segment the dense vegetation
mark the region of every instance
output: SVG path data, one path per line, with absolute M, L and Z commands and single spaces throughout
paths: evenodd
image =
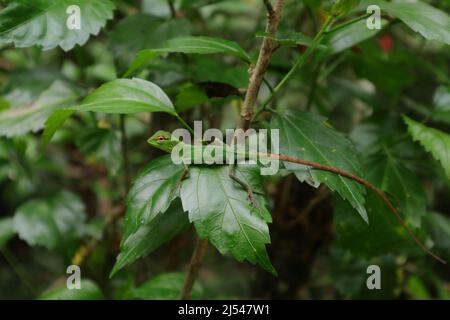
M 319 0 L 139 0 L 10 0 L 0 2 L 0 298 L 86 299 L 267 298 L 306 299 L 384 298 L 389 299 L 446 299 L 450 297 L 449 267 L 431 255 L 450 261 L 450 75 L 450 5 L 449 1 Z M 158 131 L 194 127 L 194 120 L 202 120 L 203 129 L 278 129 L 280 154 L 334 168 L 336 172 L 285 161 L 276 175 L 261 175 L 258 165 L 193 165 L 188 168 L 172 162 L 171 157 L 146 141 Z M 69 265 L 81 266 L 82 290 L 69 290 L 65 284 Z M 368 266 L 380 266 L 381 290 L 369 290 L 366 284 Z M 369 28 L 367 19 L 375 19 L 370 5 L 381 8 L 380 28 Z

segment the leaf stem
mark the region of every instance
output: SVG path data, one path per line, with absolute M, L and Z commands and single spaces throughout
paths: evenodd
M 208 238 L 202 239 L 198 238 L 195 249 L 190 262 L 189 266 L 180 296 L 180 300 L 186 300 L 190 299 L 192 289 L 198 276 L 208 245 Z
M 336 26 L 335 28 L 328 30 L 324 32 L 326 35 L 330 34 L 342 29 L 343 28 L 360 21 L 365 19 L 371 16 L 373 14 L 365 14 L 365 15 L 357 17 L 351 20 L 345 22 L 341 24 Z
M 192 135 L 194 134 L 194 130 L 177 114 L 176 117 L 180 122 Z

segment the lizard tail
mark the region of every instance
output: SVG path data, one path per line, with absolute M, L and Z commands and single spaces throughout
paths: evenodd
M 447 264 L 447 262 L 443 259 L 429 250 L 415 235 L 405 222 L 400 215 L 398 211 L 389 199 L 385 192 L 379 189 L 367 181 L 357 176 L 342 170 L 332 167 L 321 164 L 308 161 L 288 156 L 282 155 L 268 154 L 269 157 L 283 161 L 300 164 L 316 168 L 317 169 L 332 172 L 342 176 L 353 180 L 371 190 L 375 192 L 383 201 L 387 205 L 389 209 L 395 216 L 398 221 L 420 248 L 432 257 L 443 264 Z

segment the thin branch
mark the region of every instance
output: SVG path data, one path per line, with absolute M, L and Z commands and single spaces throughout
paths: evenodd
M 187 124 L 181 116 L 177 115 L 176 116 L 176 117 L 180 122 L 192 135 L 194 134 L 194 130 Z
M 254 105 L 257 99 L 258 94 L 271 58 L 273 53 L 273 41 L 267 37 L 263 39 L 258 59 L 255 66 L 251 72 L 249 86 L 245 98 L 243 108 L 241 114 L 241 122 L 240 127 L 245 130 L 249 128 L 252 120 L 254 109 Z M 271 6 L 270 1 L 264 1 L 268 10 L 268 20 L 266 26 L 266 32 L 273 35 L 277 32 L 279 26 L 284 5 L 284 0 L 278 0 L 274 8 Z M 268 7 L 268 2 L 270 6 Z
M 264 0 L 264 4 L 266 7 L 268 14 L 270 15 L 274 14 L 274 10 L 272 4 L 270 0 Z
M 322 170 L 334 173 L 339 175 L 350 179 L 355 181 L 360 184 L 373 191 L 379 196 L 388 207 L 390 211 L 394 214 L 396 218 L 402 226 L 421 249 L 429 255 L 443 264 L 447 264 L 447 262 L 429 250 L 414 234 L 402 218 L 399 213 L 386 194 L 381 190 L 362 178 L 337 168 L 292 157 L 283 155 L 269 154 L 260 153 L 259 156 L 262 157 L 267 157 L 283 161 L 300 164 L 312 167 L 316 169 Z
M 185 281 L 182 288 L 180 296 L 180 300 L 186 300 L 190 299 L 191 292 L 199 273 L 208 245 L 208 238 L 203 239 L 198 239 L 194 252 L 191 259 L 187 274 L 186 275 Z
M 167 0 L 168 5 L 170 10 L 171 16 L 172 18 L 176 18 L 176 12 L 173 0 Z

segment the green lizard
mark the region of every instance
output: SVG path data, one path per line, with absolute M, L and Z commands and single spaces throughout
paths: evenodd
M 236 159 L 246 159 L 250 158 L 255 159 L 276 160 L 304 165 L 317 170 L 322 170 L 334 173 L 355 181 L 360 184 L 373 191 L 380 197 L 399 222 L 419 247 L 432 257 L 444 264 L 447 262 L 429 250 L 414 234 L 400 215 L 397 210 L 388 197 L 383 191 L 362 178 L 337 168 L 284 155 L 256 152 L 250 152 L 243 150 L 238 150 L 222 143 L 211 145 L 197 144 L 199 145 L 189 145 L 181 141 L 172 138 L 171 132 L 163 131 L 157 131 L 148 141 L 149 144 L 163 151 L 170 153 L 176 148 L 190 150 L 187 155 L 183 154 L 180 159 L 185 167 L 185 172 L 182 177 L 183 180 L 188 172 L 188 165 L 193 163 L 196 164 L 212 164 L 214 163 L 203 162 L 201 157 L 208 148 L 208 153 L 221 154 L 229 158 Z M 230 177 L 244 188 L 248 192 L 250 203 L 255 204 L 253 190 L 244 182 L 238 179 L 234 174 L 234 163 L 230 167 Z

